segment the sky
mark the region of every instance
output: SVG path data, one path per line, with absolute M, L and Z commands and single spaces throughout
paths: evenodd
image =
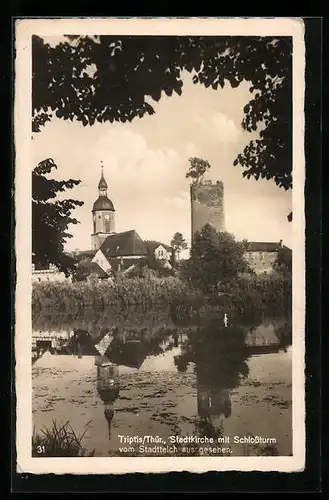
M 132 123 L 99 123 L 84 127 L 80 122 L 72 122 L 54 118 L 43 127 L 41 132 L 33 135 L 32 145 L 33 155 L 32 169 L 42 160 L 52 156 L 59 168 L 52 176 L 58 179 L 81 179 L 80 185 L 66 192 L 65 196 L 84 201 L 84 206 L 74 209 L 74 215 L 81 223 L 71 226 L 69 231 L 73 236 L 66 245 L 66 250 L 83 250 L 91 248 L 92 219 L 91 208 L 98 195 L 97 187 L 101 172 L 101 161 L 104 166 L 104 173 L 108 186 L 108 196 L 114 204 L 117 232 L 133 229 L 144 239 L 153 239 L 169 244 L 175 232 L 181 232 L 190 245 L 190 214 L 189 181 L 186 177 L 190 156 L 197 156 L 210 161 L 211 169 L 205 178 L 224 181 L 225 228 L 239 240 L 244 238 L 250 241 L 282 241 L 288 246 L 292 247 L 292 231 L 286 215 L 292 210 L 292 193 L 276 186 L 274 181 L 247 179 L 242 176 L 243 168 L 233 166 L 234 159 L 257 133 L 250 134 L 242 129 L 243 107 L 250 99 L 249 85 L 243 83 L 233 90 L 228 84 L 224 89 L 214 90 L 193 83 L 189 74 L 183 74 L 183 92 L 181 96 L 174 94 L 171 98 L 163 95 L 158 103 L 149 99 L 155 110 L 155 115 L 135 119 Z

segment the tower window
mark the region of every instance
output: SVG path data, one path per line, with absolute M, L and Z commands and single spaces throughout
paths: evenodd
M 107 219 L 105 219 L 105 232 L 108 233 L 110 232 L 110 221 Z

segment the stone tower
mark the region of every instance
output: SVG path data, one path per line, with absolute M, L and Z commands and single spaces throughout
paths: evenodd
M 98 191 L 99 195 L 96 201 L 94 202 L 92 210 L 93 224 L 93 233 L 91 236 L 92 249 L 97 251 L 108 235 L 115 232 L 115 210 L 112 201 L 107 196 L 107 184 L 103 174 L 103 166 L 101 176 L 98 186 Z
M 208 223 L 214 227 L 218 231 L 225 231 L 224 200 L 224 187 L 222 182 L 218 181 L 214 184 L 210 180 L 198 183 L 194 183 L 190 185 L 191 211 L 191 240 L 193 245 L 194 236 L 197 230 L 199 231 Z

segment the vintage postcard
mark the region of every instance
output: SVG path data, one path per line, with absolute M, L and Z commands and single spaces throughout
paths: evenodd
M 175 471 L 303 471 L 305 458 L 304 349 L 305 258 L 304 253 L 304 85 L 305 57 L 303 20 L 294 18 L 179 19 L 41 18 L 15 20 L 15 244 L 16 258 L 15 339 L 17 415 L 16 426 L 17 472 L 68 474 L 155 473 Z

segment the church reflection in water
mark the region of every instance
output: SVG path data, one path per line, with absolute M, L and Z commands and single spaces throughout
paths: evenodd
M 95 356 L 95 364 L 97 367 L 97 379 L 96 383 L 98 395 L 104 404 L 104 414 L 108 424 L 109 434 L 109 439 L 111 439 L 111 426 L 115 411 L 115 401 L 119 397 L 120 387 L 120 378 L 119 374 L 120 366 L 139 370 L 147 357 L 163 354 L 164 350 L 160 345 L 161 339 L 145 339 L 146 333 L 143 329 L 137 335 L 135 330 L 130 332 L 126 330 L 120 332 L 116 327 L 110 334 L 108 332 L 104 338 L 105 342 L 101 340 L 95 347 L 104 353 L 103 355 Z M 174 344 L 176 342 L 174 337 Z
M 114 414 L 114 401 L 118 398 L 120 389 L 119 378 L 119 371 L 118 366 L 112 364 L 106 356 L 95 356 L 95 364 L 97 367 L 97 379 L 96 383 L 98 395 L 104 404 L 104 413 L 108 426 L 108 432 L 109 440 L 111 437 L 111 426 Z

